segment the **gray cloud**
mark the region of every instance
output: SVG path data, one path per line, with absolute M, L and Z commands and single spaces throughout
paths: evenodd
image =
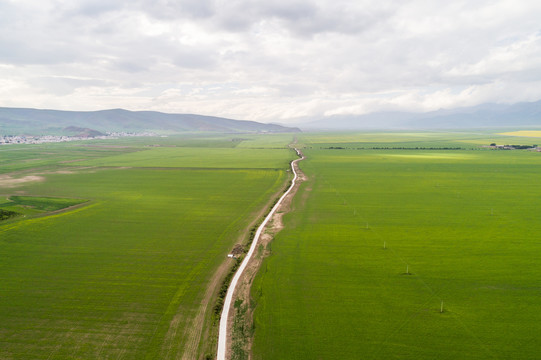
M 147 71 L 149 70 L 148 66 L 145 66 L 139 62 L 128 60 L 121 60 L 114 62 L 110 65 L 113 70 L 116 70 L 128 73 L 138 73 L 142 72 Z
M 83 0 L 85 1 L 68 2 L 61 5 L 59 9 L 64 17 L 78 16 L 82 16 L 94 18 L 110 12 L 122 10 L 125 6 L 127 2 L 119 0 L 118 1 L 98 0 Z
M 541 7 L 536 1 L 523 0 L 511 3 L 507 0 L 478 1 L 474 4 L 465 0 L 449 1 L 298 0 L 262 2 L 254 0 L 117 0 L 75 0 L 68 2 L 45 0 L 38 2 L 0 2 L 0 97 L 5 104 L 48 107 L 85 104 L 96 109 L 108 104 L 114 107 L 193 112 L 203 108 L 217 115 L 268 120 L 326 113 L 361 112 L 381 108 L 430 109 L 474 104 L 485 101 L 535 100 L 541 93 L 541 28 L 538 24 Z
M 392 12 L 392 6 L 382 6 L 375 2 L 367 6 L 356 6 L 355 2 L 347 1 L 321 2 L 317 3 L 305 1 L 286 1 L 258 2 L 239 0 L 235 1 L 229 1 L 220 7 L 220 11 L 215 13 L 213 19 L 227 31 L 243 31 L 264 23 L 275 22 L 292 35 L 305 37 L 327 32 L 331 32 L 353 34 L 361 32 L 388 18 Z
M 136 7 L 142 11 L 160 20 L 167 20 L 189 18 L 199 19 L 211 17 L 216 11 L 212 0 L 140 0 L 136 2 Z
M 107 87 L 113 85 L 109 82 L 104 80 L 71 78 L 67 77 L 52 77 L 49 76 L 45 77 L 41 77 L 30 79 L 29 84 L 41 91 L 60 96 L 71 94 L 78 89 L 88 87 Z

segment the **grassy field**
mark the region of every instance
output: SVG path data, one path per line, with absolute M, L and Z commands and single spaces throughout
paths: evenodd
M 539 357 L 541 346 L 537 336 L 541 331 L 541 257 L 539 207 L 541 167 L 541 153 L 522 150 L 502 151 L 479 148 L 493 141 L 500 143 L 524 143 L 528 140 L 494 134 L 374 133 L 367 134 L 311 134 L 301 137 L 307 158 L 300 164 L 308 179 L 296 195 L 293 211 L 285 216 L 285 227 L 272 242 L 272 255 L 265 261 L 252 289 L 255 309 L 254 359 L 530 359 Z M 411 150 L 412 147 L 429 148 L 449 146 L 463 148 L 459 150 Z M 387 149 L 374 150 L 372 144 L 386 144 Z
M 249 134 L 251 135 L 241 136 L 242 141 L 238 144 L 237 148 L 276 148 L 276 149 L 284 147 L 284 144 L 289 144 L 292 138 L 291 134 Z
M 170 167 L 195 168 L 286 168 L 291 151 L 283 147 L 279 149 L 224 148 L 211 148 L 159 147 L 153 149 L 124 154 L 79 162 L 76 164 L 83 166 L 111 166 L 150 167 Z
M 294 153 L 283 149 L 269 150 L 252 157 L 249 149 L 234 151 L 227 140 L 217 138 L 212 150 L 211 139 L 184 139 L 112 141 L 1 147 L 0 206 L 13 206 L 14 200 L 29 209 L 41 208 L 41 213 L 9 219 L 0 223 L 0 277 L 2 281 L 0 296 L 0 359 L 165 359 L 180 358 L 190 347 L 192 356 L 202 357 L 213 352 L 213 342 L 206 337 L 213 322 L 212 301 L 206 305 L 202 317 L 198 316 L 212 278 L 234 244 L 245 239 L 246 230 L 259 212 L 285 185 L 287 178 L 285 170 Z M 78 207 L 52 213 L 53 197 L 58 202 L 81 199 L 89 201 Z M 150 148 L 146 145 L 166 142 L 176 148 Z M 191 333 L 199 326 L 202 330 L 198 338 Z M 189 157 L 204 157 L 202 164 Z

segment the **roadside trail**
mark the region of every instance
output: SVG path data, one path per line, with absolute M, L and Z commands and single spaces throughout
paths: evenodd
M 299 150 L 295 148 L 296 154 L 301 157 L 291 162 L 291 168 L 294 175 L 290 186 L 273 207 L 256 231 L 255 235 L 249 250 L 240 266 L 234 276 L 229 286 L 226 296 L 220 320 L 219 331 L 217 356 L 217 360 L 226 360 L 228 331 L 228 320 L 232 299 L 238 282 L 242 274 L 256 249 L 260 236 L 262 233 L 268 222 L 272 217 L 276 210 L 281 204 L 283 200 L 290 192 L 293 188 L 297 179 L 297 173 L 295 170 L 295 164 L 305 158 Z

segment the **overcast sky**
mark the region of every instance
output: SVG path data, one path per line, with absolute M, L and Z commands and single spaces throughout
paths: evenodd
M 116 108 L 211 115 L 268 122 L 287 122 L 291 118 L 341 114 L 360 114 L 380 110 L 401 110 L 424 111 L 490 102 L 506 103 L 541 100 L 541 2 L 537 0 L 444 0 L 213 0 L 0 0 L 0 106 L 85 110 Z

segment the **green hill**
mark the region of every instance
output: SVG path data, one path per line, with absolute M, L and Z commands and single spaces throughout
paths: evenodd
M 147 131 L 176 133 L 185 132 L 253 133 L 299 132 L 299 129 L 273 124 L 265 124 L 253 121 L 243 121 L 217 117 L 192 114 L 171 114 L 152 111 L 130 111 L 122 109 L 116 109 L 86 112 L 74 111 L 44 110 L 24 108 L 0 108 L 0 135 L 17 135 L 24 134 L 31 135 L 54 134 L 63 134 L 65 128 L 75 128 L 90 129 L 100 132 L 136 132 Z

